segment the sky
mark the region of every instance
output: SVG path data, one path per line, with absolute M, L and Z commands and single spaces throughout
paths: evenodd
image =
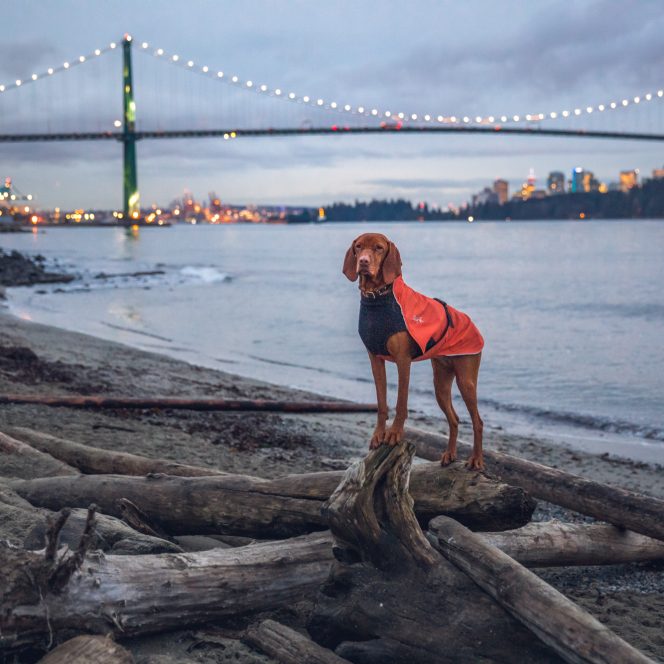
M 641 95 L 664 87 L 664 13 L 660 0 L 553 0 L 375 1 L 213 0 L 22 0 L 3 6 L 0 51 L 0 84 L 26 78 L 131 34 L 137 47 L 142 42 L 238 77 L 354 106 L 461 117 L 558 111 Z M 542 187 L 550 170 L 569 172 L 577 165 L 592 170 L 602 182 L 616 180 L 621 169 L 639 168 L 643 175 L 664 165 L 663 143 L 588 139 L 421 134 L 414 135 L 217 139 L 142 141 L 138 144 L 138 170 L 142 204 L 166 204 L 187 190 L 204 199 L 211 190 L 230 203 L 327 205 L 332 202 L 402 197 L 435 205 L 459 204 L 498 177 L 507 179 L 513 192 L 533 169 Z M 135 52 L 134 78 L 139 126 L 173 128 L 317 124 L 320 115 L 303 106 L 239 91 Z M 19 190 L 32 193 L 39 207 L 122 208 L 122 154 L 119 142 L 78 142 L 74 143 L 0 143 L 0 176 L 11 176 Z M 112 122 L 121 116 L 121 74 L 118 50 L 54 77 L 0 93 L 0 132 L 113 129 Z M 664 98 L 624 110 L 570 120 L 568 126 L 664 133 Z

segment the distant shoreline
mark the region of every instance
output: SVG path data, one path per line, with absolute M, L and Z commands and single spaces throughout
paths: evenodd
M 471 215 L 472 219 L 464 218 L 419 220 L 415 219 L 338 219 L 334 220 L 302 222 L 237 222 L 220 224 L 216 223 L 200 222 L 193 224 L 179 222 L 171 224 L 136 224 L 140 229 L 196 226 L 200 227 L 247 226 L 293 226 L 312 225 L 323 226 L 331 224 L 338 225 L 364 223 L 370 224 L 395 223 L 421 224 L 476 223 L 536 223 L 559 222 L 563 223 L 612 222 L 628 221 L 633 222 L 664 222 L 664 217 L 612 217 L 520 218 L 476 218 Z M 131 226 L 116 224 L 110 224 L 93 222 L 73 224 L 43 223 L 27 226 L 19 226 L 12 229 L 0 229 L 0 232 L 22 233 L 37 232 L 43 229 L 68 229 L 99 228 L 132 230 Z

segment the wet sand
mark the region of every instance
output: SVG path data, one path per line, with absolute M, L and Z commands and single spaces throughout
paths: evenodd
M 9 426 L 26 426 L 74 441 L 107 449 L 126 451 L 235 472 L 270 477 L 299 472 L 343 468 L 365 452 L 375 417 L 371 414 L 291 415 L 272 413 L 206 413 L 160 410 L 106 410 L 101 412 L 19 405 L 0 406 L 0 431 Z M 321 397 L 193 365 L 92 337 L 20 320 L 0 311 L 0 392 L 30 394 L 95 394 L 119 396 L 152 396 L 304 399 Z M 539 574 L 649 656 L 664 660 L 664 563 L 539 570 Z M 512 436 L 486 422 L 486 446 L 618 486 L 662 498 L 664 494 L 663 468 L 626 460 L 593 455 L 537 439 Z M 132 639 L 124 643 L 135 655 L 136 661 L 148 664 L 202 662 L 267 662 L 271 660 L 228 637 L 228 630 L 241 629 L 247 620 L 240 616 L 233 624 Z M 535 513 L 535 519 L 588 520 L 582 516 L 542 502 Z M 310 604 L 310 599 L 272 616 L 288 624 L 301 627 Z M 442 422 L 413 414 L 408 424 L 444 434 Z M 20 542 L 21 524 L 0 522 L 0 538 Z M 461 427 L 461 439 L 471 438 L 467 421 Z M 1 468 L 0 477 L 15 476 L 17 471 Z

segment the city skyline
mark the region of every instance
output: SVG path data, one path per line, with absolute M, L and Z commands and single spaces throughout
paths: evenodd
M 543 2 L 534 7 L 511 1 L 496 7 L 475 1 L 461 7 L 452 3 L 417 2 L 406 11 L 396 3 L 381 4 L 382 12 L 342 1 L 333 8 L 298 2 L 279 4 L 260 2 L 221 9 L 204 2 L 134 4 L 117 0 L 92 8 L 85 2 L 65 1 L 55 7 L 28 0 L 5 10 L 8 37 L 0 48 L 0 81 L 30 76 L 30 72 L 90 50 L 129 31 L 141 38 L 161 42 L 165 48 L 238 74 L 383 108 L 444 109 L 451 113 L 521 112 L 604 100 L 612 94 L 636 95 L 663 85 L 659 75 L 664 48 L 657 36 L 664 27 L 664 18 L 652 3 L 589 2 L 579 6 L 558 2 Z M 514 191 L 531 167 L 542 179 L 555 162 L 564 173 L 578 164 L 607 181 L 619 170 L 637 168 L 646 173 L 663 165 L 658 144 L 576 139 L 420 135 L 416 136 L 273 139 L 245 139 L 222 144 L 219 138 L 184 142 L 139 143 L 139 182 L 143 204 L 168 202 L 176 191 L 217 191 L 223 199 L 259 204 L 313 205 L 358 199 L 405 197 L 437 205 L 460 204 L 488 182 L 503 177 Z M 1 177 L 11 176 L 21 189 L 32 192 L 41 207 L 119 207 L 121 199 L 121 150 L 119 144 L 77 144 L 1 145 L 0 152 Z M 85 29 L 90 22 L 104 29 Z
M 531 167 L 526 177 L 510 180 L 501 176 L 490 182 L 484 181 L 479 184 L 484 186 L 459 203 L 438 204 L 431 201 L 410 199 L 394 195 L 385 198 L 359 199 L 352 201 L 328 200 L 312 204 L 288 203 L 281 201 L 264 201 L 260 202 L 223 199 L 213 190 L 204 194 L 186 189 L 177 194 L 168 196 L 168 200 L 147 202 L 143 201 L 141 207 L 145 214 L 154 216 L 154 211 L 159 209 L 170 210 L 187 207 L 186 199 L 192 207 L 197 206 L 207 212 L 220 207 L 250 210 L 260 209 L 287 212 L 298 210 L 318 208 L 323 213 L 326 207 L 344 202 L 365 203 L 370 201 L 407 200 L 414 205 L 424 205 L 442 211 L 449 210 L 456 213 L 461 209 L 489 202 L 503 204 L 510 200 L 524 200 L 557 194 L 620 191 L 625 192 L 652 179 L 664 180 L 664 166 L 653 168 L 650 173 L 642 173 L 637 169 L 623 169 L 613 175 L 613 179 L 600 181 L 592 170 L 576 165 L 567 171 L 549 170 L 546 177 L 537 175 Z M 58 218 L 68 212 L 67 217 L 78 216 L 78 221 L 88 221 L 88 215 L 81 206 L 39 206 L 32 193 L 20 191 L 9 177 L 4 180 L 4 188 L 0 187 L 0 204 L 4 202 L 5 207 L 13 205 L 22 213 L 24 206 L 29 206 L 30 213 L 46 213 L 50 215 L 55 211 Z M 120 206 L 105 206 L 88 206 L 88 211 L 105 211 L 118 219 L 122 218 Z M 3 209 L 0 205 L 0 216 Z M 92 215 L 91 222 L 96 218 Z

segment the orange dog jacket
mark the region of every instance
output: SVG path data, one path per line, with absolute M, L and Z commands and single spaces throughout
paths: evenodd
M 359 324 L 359 333 L 368 350 L 386 360 L 393 361 L 386 348 L 387 339 L 395 333 L 406 329 L 412 337 L 422 353 L 413 359 L 419 361 L 439 356 L 451 356 L 476 354 L 482 351 L 484 344 L 483 337 L 468 315 L 448 305 L 443 301 L 425 296 L 406 285 L 402 277 L 398 276 L 392 285 L 392 289 L 384 294 L 373 297 L 362 296 L 361 301 Z

